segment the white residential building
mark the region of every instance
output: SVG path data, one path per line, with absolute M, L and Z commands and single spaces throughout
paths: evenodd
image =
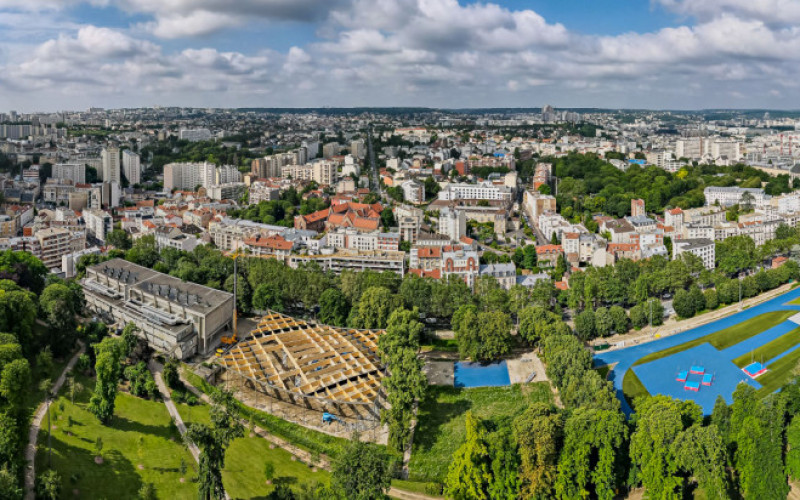
M 139 154 L 127 149 L 123 151 L 122 159 L 123 169 L 125 176 L 131 186 L 141 182 L 141 160 Z
M 673 242 L 673 260 L 684 253 L 690 253 L 699 257 L 702 261 L 705 268 L 711 270 L 715 269 L 715 244 L 713 240 L 702 238 L 700 239 L 684 239 Z
M 52 178 L 62 180 L 71 180 L 73 184 L 82 183 L 86 182 L 85 174 L 86 168 L 84 164 L 72 163 L 58 163 L 52 166 Z
M 104 244 L 108 234 L 113 230 L 113 220 L 111 215 L 105 211 L 93 209 L 88 209 L 83 212 L 83 215 L 87 230 L 89 234 Z
M 512 201 L 512 190 L 505 186 L 498 186 L 486 181 L 476 184 L 450 184 L 440 191 L 438 195 L 439 200 L 449 201 L 464 200 L 496 200 L 508 202 Z
M 417 204 L 421 204 L 425 202 L 425 188 L 421 183 L 415 180 L 409 180 L 402 183 L 401 186 L 403 193 L 404 200 L 410 203 Z
M 110 182 L 115 182 L 120 185 L 121 181 L 120 156 L 120 148 L 114 147 L 103 148 L 101 155 L 103 167 L 102 175 L 103 177 L 103 181 Z
M 236 182 L 241 182 L 241 174 L 235 166 L 228 165 L 217 167 L 211 163 L 205 162 L 203 163 L 173 163 L 165 165 L 164 170 L 164 189 L 170 191 L 174 189 L 185 190 L 193 190 L 198 186 L 208 188 L 215 185 Z
M 438 233 L 448 236 L 452 241 L 456 242 L 460 241 L 461 237 L 467 235 L 466 216 L 466 212 L 462 210 L 456 210 L 450 207 L 443 207 L 440 211 L 438 226 Z
M 723 207 L 727 207 L 742 203 L 742 198 L 745 193 L 749 193 L 752 197 L 752 202 L 753 208 L 760 210 L 766 209 L 770 202 L 771 196 L 764 193 L 763 189 L 757 188 L 723 187 L 711 186 L 704 189 L 706 205 L 714 205 L 718 204 Z

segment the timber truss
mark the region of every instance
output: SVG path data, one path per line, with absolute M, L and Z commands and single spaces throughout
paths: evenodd
M 225 368 L 261 385 L 292 396 L 336 404 L 357 405 L 373 405 L 378 401 L 383 370 L 377 352 L 377 339 L 383 331 L 347 329 L 311 323 L 275 312 L 271 312 L 262 318 L 249 337 L 240 341 L 225 352 L 217 361 Z

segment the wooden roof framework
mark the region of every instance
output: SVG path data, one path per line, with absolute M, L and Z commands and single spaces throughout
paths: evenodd
M 237 343 L 217 360 L 221 365 L 257 382 L 304 397 L 339 403 L 372 405 L 378 399 L 383 369 L 377 354 L 377 339 L 383 331 L 348 329 L 310 323 L 275 312 L 271 312 L 262 318 L 249 337 Z

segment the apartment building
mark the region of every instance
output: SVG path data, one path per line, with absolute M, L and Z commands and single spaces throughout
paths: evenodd
M 392 233 L 376 231 L 365 233 L 357 230 L 356 228 L 349 227 L 347 228 L 338 228 L 326 234 L 325 239 L 327 246 L 337 249 L 343 249 L 363 251 L 390 251 L 395 252 L 399 250 L 400 238 L 400 233 Z
M 89 235 L 94 237 L 102 243 L 105 243 L 107 235 L 113 230 L 113 218 L 109 213 L 101 210 L 94 209 L 84 210 L 83 215 L 87 230 Z
M 209 188 L 216 185 L 241 182 L 241 174 L 235 166 L 228 165 L 219 167 L 207 162 L 202 163 L 173 163 L 165 165 L 164 170 L 164 190 L 171 191 L 175 189 L 182 190 L 193 190 L 198 186 Z
M 415 180 L 410 180 L 403 182 L 400 186 L 403 192 L 404 201 L 415 204 L 421 204 L 425 202 L 425 189 L 423 184 Z
M 69 180 L 73 185 L 79 183 L 85 183 L 86 179 L 85 174 L 86 168 L 84 164 L 72 163 L 58 163 L 52 166 L 52 174 L 51 178 L 61 180 Z
M 311 164 L 295 165 L 290 165 L 282 167 L 282 174 L 283 178 L 290 178 L 294 180 L 313 181 L 321 185 L 331 185 L 335 184 L 338 178 L 338 171 L 335 163 L 328 161 L 317 161 Z
M 499 186 L 485 181 L 477 184 L 449 184 L 439 192 L 438 199 L 445 201 L 470 200 L 496 200 L 511 203 L 513 194 L 511 189 L 505 186 Z
M 130 150 L 123 150 L 122 158 L 122 162 L 124 174 L 130 185 L 140 184 L 141 180 L 141 160 L 140 155 Z
M 120 152 L 118 147 L 107 147 L 102 150 L 101 156 L 103 168 L 102 173 L 103 181 L 108 182 L 116 182 L 117 184 L 121 184 Z
M 48 269 L 61 268 L 62 260 L 62 256 L 69 254 L 76 250 L 74 247 L 73 234 L 68 230 L 61 228 L 48 228 L 37 232 L 34 236 L 39 242 L 39 255 L 35 254 L 44 264 Z
M 296 268 L 305 263 L 316 262 L 323 270 L 333 272 L 338 274 L 345 270 L 360 271 L 370 270 L 378 272 L 389 271 L 394 272 L 402 276 L 405 269 L 405 252 L 390 252 L 378 251 L 362 252 L 350 250 L 344 250 L 331 254 L 309 255 L 291 255 L 288 260 L 290 267 Z
M 690 253 L 699 257 L 702 261 L 705 268 L 712 271 L 715 267 L 715 244 L 713 240 L 707 239 L 683 239 L 673 243 L 673 259 L 677 258 L 684 253 Z
M 706 205 L 718 205 L 724 207 L 729 207 L 738 204 L 743 204 L 745 193 L 749 193 L 752 200 L 751 203 L 753 208 L 760 210 L 765 210 L 770 203 L 771 196 L 764 193 L 763 189 L 756 188 L 724 187 L 712 186 L 704 188 L 704 193 Z

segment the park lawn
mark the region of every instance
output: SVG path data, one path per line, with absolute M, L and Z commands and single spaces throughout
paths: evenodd
M 750 353 L 745 354 L 733 360 L 738 367 L 743 368 L 749 364 L 754 360 L 766 362 L 797 345 L 800 344 L 800 327 L 793 330 L 770 342 L 761 346 Z
M 136 398 L 126 393 L 118 393 L 114 417 L 108 426 L 101 425 L 87 409 L 93 381 L 84 377 L 78 377 L 85 388 L 76 398 L 75 404 L 71 404 L 65 388 L 50 409 L 58 414 L 58 419 L 52 414 L 54 427 L 52 437 L 52 465 L 62 478 L 62 498 L 73 498 L 75 490 L 81 498 L 135 498 L 143 484 L 152 483 L 159 499 L 191 499 L 197 496 L 196 485 L 190 481 L 195 473 L 193 468 L 195 464 L 188 450 L 184 447 L 163 403 Z M 37 471 L 41 472 L 47 469 L 47 418 L 39 435 L 39 446 L 36 457 Z M 95 463 L 95 443 L 99 436 L 103 441 L 102 455 L 105 462 L 99 465 Z M 181 458 L 187 464 L 186 482 L 180 483 L 180 468 Z M 69 416 L 73 422 L 72 426 L 67 425 Z M 59 409 L 63 402 L 64 411 Z M 139 445 L 140 437 L 144 442 Z
M 623 392 L 630 406 L 633 407 L 634 399 L 640 396 L 648 396 L 650 395 L 646 388 L 632 369 L 629 369 L 625 374 L 623 378 Z
M 234 440 L 227 451 L 223 479 L 226 490 L 232 499 L 263 498 L 274 489 L 274 485 L 266 485 L 264 473 L 264 467 L 267 462 L 273 463 L 275 468 L 275 476 L 273 483 L 281 481 L 289 484 L 294 488 L 298 488 L 301 484 L 314 482 L 329 483 L 329 473 L 323 469 L 313 472 L 309 466 L 298 461 L 292 461 L 290 453 L 280 448 L 270 449 L 268 440 L 256 436 L 250 437 L 245 429 L 245 437 Z M 181 404 L 176 407 L 187 426 L 193 422 L 210 423 L 209 405 L 188 406 Z
M 765 313 L 717 332 L 712 333 L 694 340 L 644 356 L 635 362 L 634 365 L 639 365 L 667 357 L 676 353 L 684 351 L 705 343 L 709 343 L 720 351 L 761 333 L 783 322 L 798 312 L 796 311 L 774 311 Z
M 434 481 L 443 482 L 453 454 L 465 440 L 465 413 L 470 410 L 477 418 L 498 422 L 511 420 L 525 410 L 533 402 L 552 402 L 553 398 L 549 384 L 544 382 L 530 384 L 517 384 L 506 387 L 493 387 L 462 389 L 440 386 L 430 386 L 424 400 L 420 403 L 418 413 L 418 425 L 415 432 L 410 467 L 410 479 L 414 481 Z

